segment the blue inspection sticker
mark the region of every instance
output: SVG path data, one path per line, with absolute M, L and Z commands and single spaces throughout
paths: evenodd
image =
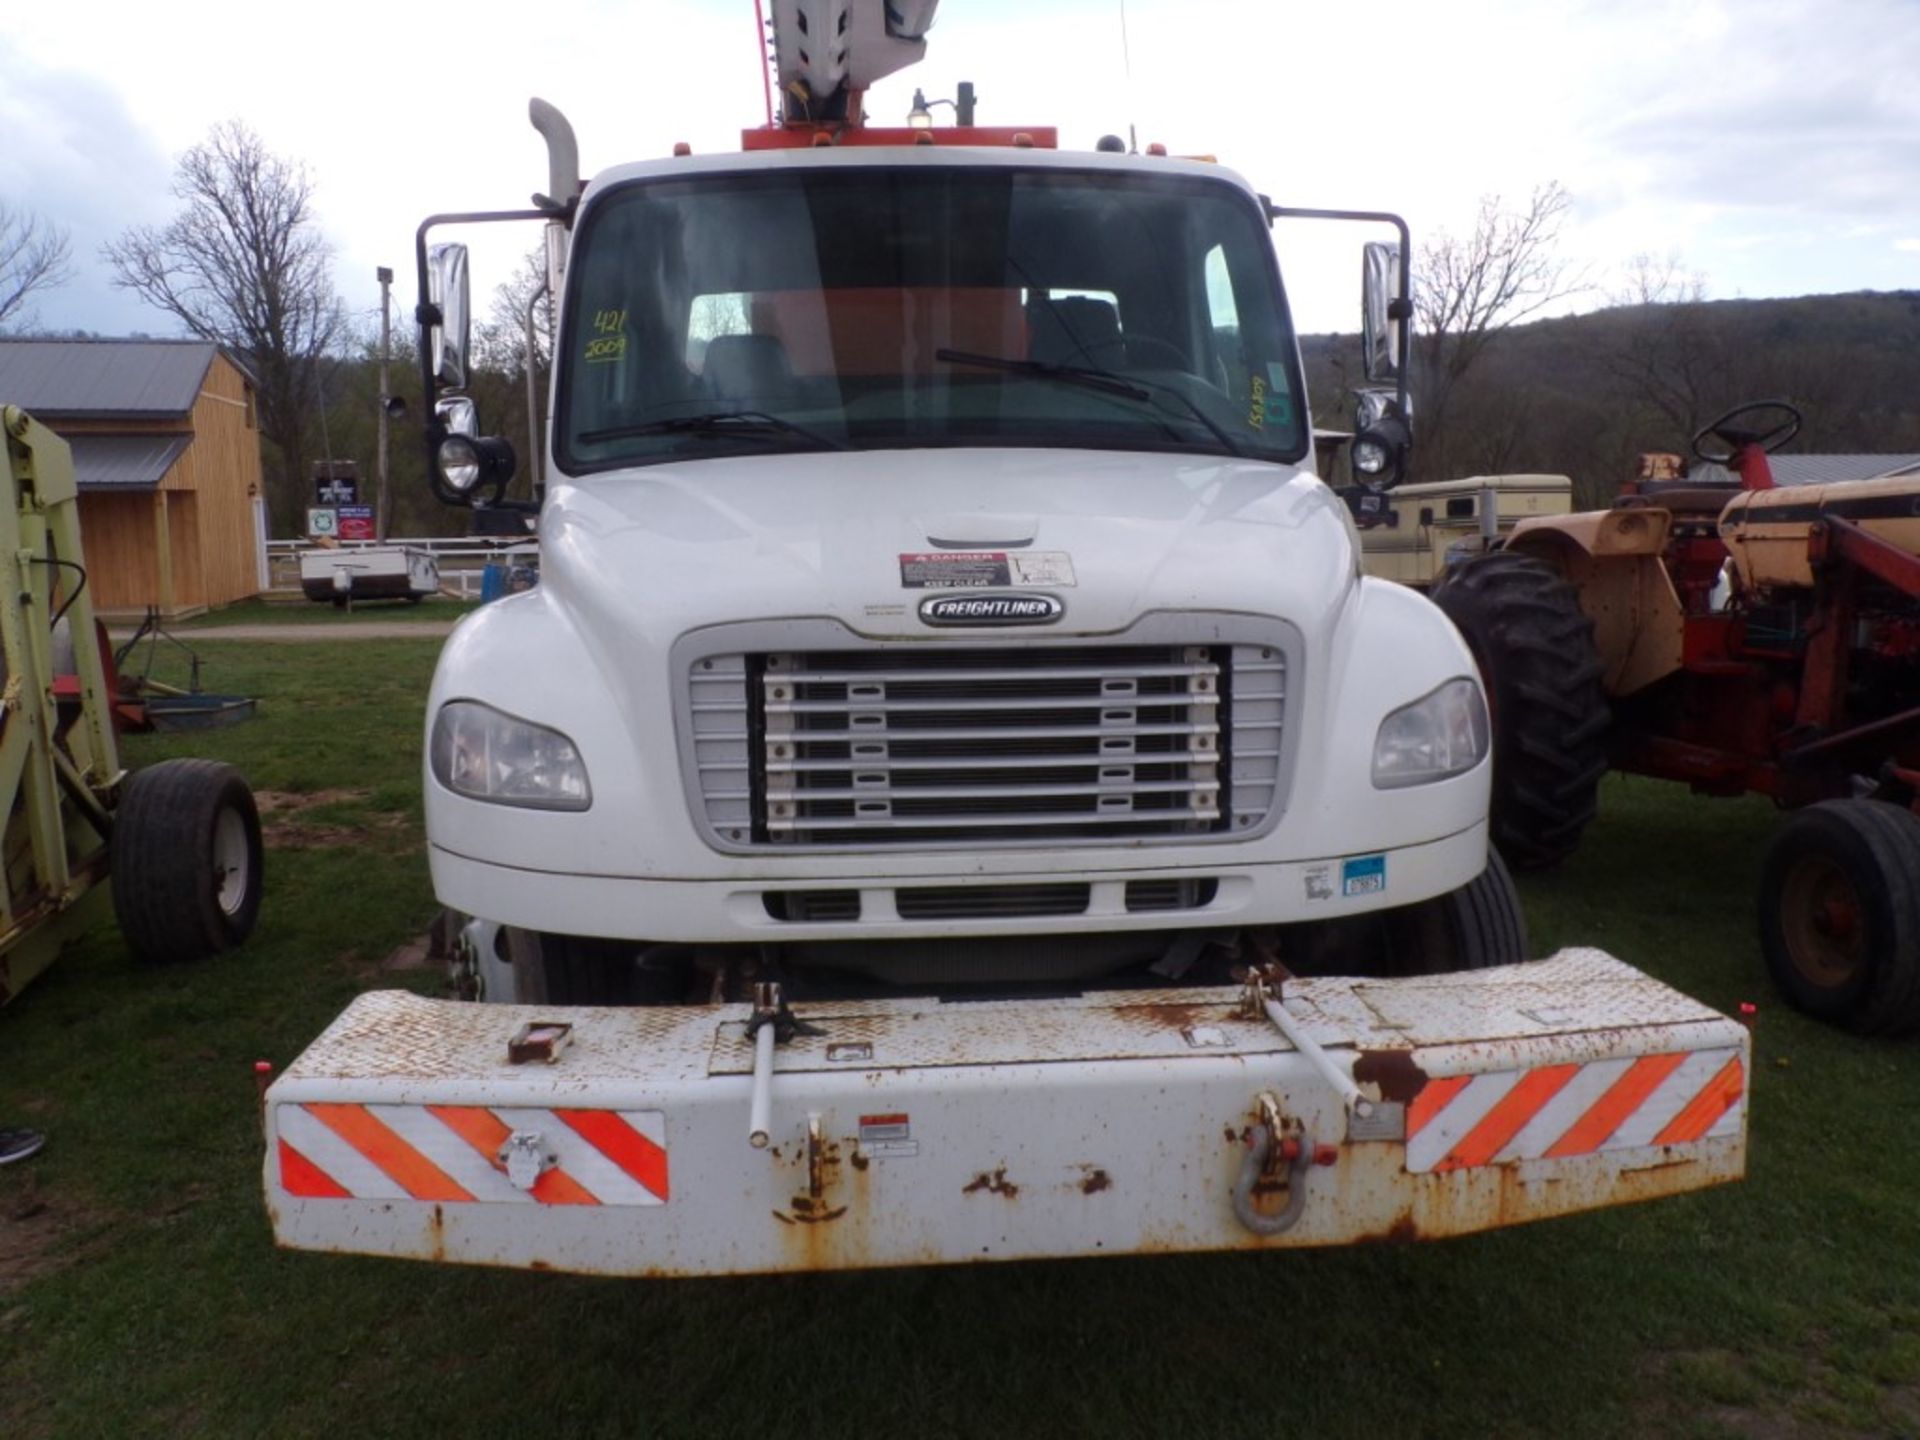
M 1293 403 L 1284 368 L 1276 362 L 1268 362 L 1268 383 L 1264 400 L 1264 419 L 1266 424 L 1279 428 L 1291 427 L 1293 420 Z
M 1342 895 L 1350 897 L 1384 892 L 1386 888 L 1386 858 L 1383 853 L 1346 859 L 1341 863 Z

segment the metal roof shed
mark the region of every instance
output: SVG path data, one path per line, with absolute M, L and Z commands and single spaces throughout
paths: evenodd
M 1887 478 L 1920 470 L 1920 454 L 1896 453 L 1839 453 L 1829 454 L 1783 453 L 1769 456 L 1769 465 L 1778 486 L 1837 483 Z M 1688 472 L 1689 481 L 1701 483 L 1738 483 L 1738 477 L 1722 465 L 1700 462 L 1694 464 Z
M 252 378 L 218 346 L 203 340 L 0 340 L 0 402 L 26 408 L 71 444 L 81 493 L 81 519 L 96 607 L 109 614 L 137 614 L 154 605 L 169 617 L 187 614 L 253 595 L 265 588 L 265 510 Z

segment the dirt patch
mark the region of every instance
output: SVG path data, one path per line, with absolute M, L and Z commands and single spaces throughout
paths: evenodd
M 394 949 L 380 964 L 380 970 L 387 972 L 418 971 L 431 970 L 439 967 L 440 962 L 433 954 L 429 938 L 425 936 Z
M 302 849 L 349 848 L 363 843 L 371 832 L 396 830 L 405 822 L 396 817 L 390 820 L 384 819 L 367 826 L 349 826 L 293 823 L 275 827 L 262 833 L 264 842 L 271 849 Z
M 385 813 L 359 825 L 318 822 L 302 818 L 313 810 L 330 805 L 365 801 L 371 792 L 351 789 L 332 789 L 301 793 L 265 791 L 255 792 L 255 802 L 261 818 L 264 845 L 276 849 L 309 849 L 350 847 L 363 843 L 370 833 L 390 832 L 405 828 L 407 816 L 397 813 Z
M 259 790 L 254 793 L 255 802 L 264 824 L 271 817 L 282 817 L 330 804 L 365 801 L 371 792 L 364 790 L 338 788 L 304 792 L 282 792 Z
M 1807 1335 L 1799 1359 L 1805 1369 L 1792 1384 L 1767 1383 L 1754 1374 L 1753 1357 L 1722 1349 L 1678 1351 L 1650 1359 L 1643 1367 L 1647 1380 L 1632 1433 L 1674 1433 L 1684 1428 L 1681 1417 L 1697 1427 L 1704 1424 L 1710 1433 L 1745 1440 L 1826 1440 L 1830 1437 L 1865 1437 L 1889 1434 L 1920 1435 L 1920 1385 L 1883 1383 L 1878 1387 L 1876 1420 L 1865 1420 L 1857 1407 L 1850 1411 L 1834 1399 L 1833 1370 L 1820 1356 L 1828 1338 L 1817 1330 Z M 1751 1391 L 1738 1397 L 1728 1391 Z
M 10 1174 L 6 1190 L 0 1192 L 0 1298 L 7 1297 L 38 1277 L 53 1272 L 86 1258 L 91 1251 L 105 1247 L 107 1234 L 102 1217 L 51 1202 L 31 1175 L 20 1177 L 23 1182 L 16 1187 Z M 67 1242 L 73 1234 L 92 1229 L 99 1238 L 97 1243 L 76 1245 Z
M 1699 1413 L 1712 1419 L 1724 1433 L 1746 1440 L 1816 1440 L 1834 1435 L 1833 1429 L 1826 1425 L 1803 1422 L 1786 1412 L 1765 1413 L 1734 1407 L 1716 1406 Z

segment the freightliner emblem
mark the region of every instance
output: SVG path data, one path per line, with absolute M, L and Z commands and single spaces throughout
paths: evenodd
M 1058 597 L 1043 594 L 1002 592 L 993 594 L 968 593 L 927 597 L 920 602 L 918 612 L 923 622 L 935 626 L 996 626 L 1043 624 L 1055 622 L 1064 614 L 1064 604 Z

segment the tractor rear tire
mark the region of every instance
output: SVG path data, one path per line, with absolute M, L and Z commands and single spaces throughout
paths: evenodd
M 1761 948 L 1773 982 L 1790 1004 L 1817 1019 L 1846 1026 L 1863 1035 L 1895 1036 L 1920 1029 L 1920 817 L 1897 805 L 1876 800 L 1850 799 L 1818 803 L 1791 814 L 1770 847 L 1762 867 L 1759 906 Z
M 253 795 L 234 767 L 209 760 L 175 759 L 149 766 L 131 775 L 114 816 L 110 855 L 112 892 L 118 924 L 133 956 L 144 963 L 165 964 L 203 958 L 242 943 L 253 930 L 261 903 L 263 874 L 262 834 Z
M 1490 814 L 1492 840 L 1514 870 L 1539 870 L 1558 864 L 1574 851 L 1596 808 L 1599 783 L 1606 770 L 1605 738 L 1610 716 L 1592 627 L 1572 586 L 1544 561 L 1505 550 L 1478 557 L 1448 572 L 1431 597 L 1457 626 L 1473 654 L 1487 692 L 1493 731 L 1493 789 Z

